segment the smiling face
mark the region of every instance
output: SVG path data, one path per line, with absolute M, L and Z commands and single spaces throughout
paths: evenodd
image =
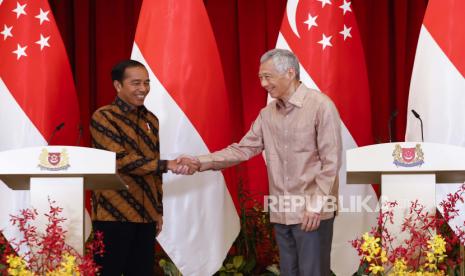
M 142 106 L 146 97 L 150 90 L 150 82 L 147 70 L 144 67 L 138 66 L 136 67 L 130 67 L 126 68 L 121 82 L 117 80 L 113 81 L 114 86 L 117 91 L 119 97 L 125 102 L 134 107 Z
M 295 82 L 295 72 L 293 72 L 292 68 L 281 74 L 276 68 L 271 58 L 261 64 L 259 70 L 259 74 L 258 74 L 260 81 L 262 87 L 269 93 L 272 98 L 283 100 L 287 100 L 293 91 L 293 82 Z

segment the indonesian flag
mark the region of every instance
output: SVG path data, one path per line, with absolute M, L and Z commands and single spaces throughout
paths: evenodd
M 465 18 L 463 14 L 465 7 L 465 0 L 430 0 L 426 12 L 421 29 L 417 47 L 410 88 L 406 136 L 406 141 L 421 141 L 421 134 L 420 123 L 411 112 L 412 108 L 420 115 L 424 124 L 424 141 L 465 146 L 465 53 L 464 49 L 465 45 Z M 458 190 L 458 184 L 442 184 L 436 186 L 436 202 L 439 203 L 446 198 L 447 194 L 452 193 Z M 454 230 L 456 226 L 462 225 L 465 218 L 465 208 L 461 203 L 458 217 L 449 224 Z M 438 206 L 439 211 L 443 209 Z
M 231 143 L 230 115 L 226 88 L 218 51 L 208 17 L 202 0 L 145 0 L 142 5 L 132 54 L 132 58 L 146 64 L 151 80 L 151 91 L 146 100 L 145 105 L 158 116 L 160 123 L 160 134 L 161 154 L 163 159 L 172 159 L 183 153 L 196 155 L 208 153 L 210 149 L 219 149 Z M 162 232 L 158 237 L 159 243 L 184 275 L 212 275 L 220 268 L 227 253 L 239 232 L 239 218 L 221 172 L 204 172 L 189 176 L 164 175 L 164 223 Z
M 289 49 L 297 55 L 300 61 L 301 69 L 301 80 L 308 86 L 316 89 L 326 94 L 333 100 L 339 111 L 342 121 L 343 155 L 343 164 L 339 175 L 340 189 L 339 213 L 335 220 L 332 255 L 332 270 L 337 275 L 350 275 L 357 270 L 360 261 L 349 241 L 369 230 L 376 225 L 376 212 L 367 213 L 361 204 L 365 203 L 373 209 L 377 202 L 377 197 L 371 185 L 346 185 L 345 151 L 354 147 L 372 144 L 371 113 L 368 82 L 361 40 L 355 17 L 352 10 L 350 1 L 342 0 L 289 0 L 287 6 L 277 43 L 277 48 Z
M 0 137 L 0 151 L 25 147 L 45 145 L 49 142 L 55 144 L 74 145 L 78 139 L 79 117 L 78 103 L 71 71 L 66 52 L 50 8 L 48 2 L 44 0 L 22 0 L 18 1 L 0 0 L 0 129 L 2 133 Z M 29 194 L 25 191 L 13 191 L 0 181 L 0 228 L 7 239 L 18 237 L 18 232 L 9 224 L 9 215 L 18 213 L 18 209 L 29 208 Z M 57 127 L 62 124 L 62 128 L 54 134 L 53 141 L 48 141 Z

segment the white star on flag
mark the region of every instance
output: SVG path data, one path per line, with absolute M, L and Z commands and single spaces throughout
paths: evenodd
M 332 5 L 331 0 L 319 0 L 317 1 L 322 2 L 322 8 L 324 8 L 326 4 L 331 5 L 331 3 Z
M 309 12 L 308 17 L 308 18 L 304 23 L 308 25 L 308 30 L 309 30 L 314 26 L 318 26 L 317 22 L 316 24 L 316 20 L 318 16 L 318 15 L 313 17 Z
M 48 19 L 48 15 L 50 11 L 48 11 L 44 12 L 41 8 L 40 10 L 40 14 L 34 17 L 37 18 L 40 20 L 40 24 L 41 26 L 44 21 L 49 21 L 50 23 L 49 17 Z
M 318 43 L 322 45 L 322 48 L 323 50 L 328 46 L 332 47 L 332 45 L 330 41 L 332 37 L 333 36 L 328 36 L 328 37 L 323 34 L 322 41 L 321 39 Z
M 344 40 L 346 40 L 347 37 L 352 37 L 350 33 L 350 32 L 352 28 L 353 27 L 349 27 L 349 29 L 344 23 L 344 27 L 343 31 L 339 32 L 340 34 L 344 36 Z
M 50 37 L 51 36 L 49 36 L 45 38 L 41 33 L 40 36 L 40 40 L 34 43 L 41 45 L 41 49 L 42 51 L 45 46 L 48 47 L 50 47 L 49 43 L 48 42 L 48 41 Z
M 13 27 L 14 26 L 9 27 L 6 25 L 4 25 L 4 30 L 1 32 L 0 33 L 4 36 L 4 40 L 5 40 L 9 37 L 12 37 L 13 36 L 11 32 L 11 31 Z
M 17 56 L 17 60 L 18 60 L 23 56 L 27 56 L 26 51 L 27 46 L 21 47 L 19 43 L 17 46 L 17 50 L 13 51 Z
M 350 5 L 351 5 L 351 2 L 348 2 L 345 0 L 344 1 L 343 5 L 339 6 L 343 11 L 343 15 L 345 15 L 346 12 L 352 12 Z
M 20 16 L 21 15 L 27 15 L 26 11 L 25 13 L 25 8 L 27 5 L 28 4 L 20 5 L 19 1 L 18 3 L 17 1 L 17 5 L 16 9 L 12 10 L 17 16 L 17 20 Z

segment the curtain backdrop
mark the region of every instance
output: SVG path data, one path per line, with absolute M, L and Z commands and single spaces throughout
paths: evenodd
M 117 62 L 130 57 L 138 16 L 142 0 L 114 0 L 110 2 L 101 0 L 49 0 L 60 30 L 71 62 L 79 98 L 82 124 L 84 128 L 83 145 L 89 145 L 89 136 L 88 125 L 90 116 L 95 109 L 112 101 L 115 95 L 110 78 L 111 67 Z M 393 123 L 393 141 L 403 140 L 405 129 L 408 91 L 417 41 L 422 20 L 428 0 L 352 0 L 352 10 L 356 16 L 363 41 L 366 58 L 370 88 L 372 107 L 373 136 L 377 142 L 385 142 L 389 141 L 388 126 L 389 119 L 393 111 L 397 110 L 398 114 Z M 260 86 L 257 75 L 260 55 L 269 49 L 274 48 L 286 4 L 286 0 L 204 0 L 219 49 L 231 106 L 234 111 L 233 134 L 236 142 L 247 131 L 260 110 L 266 103 L 267 95 Z M 228 181 L 240 181 L 254 193 L 267 193 L 266 173 L 262 158 L 259 157 L 237 168 L 230 169 L 225 173 Z M 237 191 L 231 191 L 233 198 Z M 217 126 L 220 132 L 222 126 Z

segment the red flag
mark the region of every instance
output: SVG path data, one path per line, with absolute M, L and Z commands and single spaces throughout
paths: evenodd
M 205 8 L 202 0 L 145 0 L 141 8 L 132 57 L 146 64 L 151 80 L 151 91 L 146 100 L 146 106 L 156 114 L 160 121 L 160 141 L 162 158 L 175 158 L 180 153 L 205 154 L 211 149 L 218 149 L 230 144 L 231 138 L 228 98 L 218 51 Z M 184 275 L 212 275 L 219 269 L 231 245 L 239 232 L 239 221 L 237 213 L 221 172 L 204 172 L 187 177 L 164 174 L 164 224 L 162 233 L 158 237 L 159 242 Z
M 22 0 L 18 1 L 0 0 L 0 128 L 3 132 L 0 136 L 0 150 L 4 150 L 30 146 L 44 145 L 48 142 L 55 144 L 74 145 L 78 138 L 79 113 L 77 97 L 71 72 L 64 46 L 48 3 L 44 0 Z M 28 206 L 28 195 L 23 193 L 13 192 L 7 188 L 0 182 L 0 195 L 8 200 L 2 200 L 0 219 L 0 230 L 6 227 L 9 221 L 8 214 L 16 212 L 14 207 L 23 208 Z M 58 126 L 63 123 L 63 127 L 55 133 L 52 141 L 47 141 Z M 10 238 L 13 233 L 6 229 L 5 237 Z M 4 193 L 11 193 L 10 197 Z
M 424 129 L 424 141 L 429 142 L 449 144 L 465 147 L 465 120 L 463 109 L 465 102 L 465 53 L 462 49 L 465 45 L 465 33 L 463 29 L 465 18 L 462 13 L 465 8 L 465 1 L 446 0 L 448 1 L 430 0 L 424 18 L 418 42 L 410 87 L 408 110 L 414 110 L 420 114 L 424 124 L 423 131 L 418 119 L 408 112 L 406 133 L 405 137 L 406 141 L 421 141 Z M 439 206 L 440 202 L 447 199 L 448 194 L 454 194 L 459 188 L 461 184 L 450 184 L 436 185 L 436 196 L 437 208 L 442 212 L 443 208 Z M 457 204 L 458 217 L 448 222 L 452 229 L 462 226 L 465 219 L 465 204 Z
M 303 1 L 289 0 L 277 44 L 277 48 L 288 48 L 298 56 L 301 64 L 301 79 L 309 86 L 317 89 L 330 96 L 338 108 L 343 123 L 342 132 L 344 151 L 350 148 L 372 144 L 371 113 L 368 82 L 362 45 L 355 17 L 352 10 L 350 1 L 344 0 L 309 0 Z M 340 197 L 339 205 L 343 208 L 335 220 L 332 259 L 332 270 L 338 275 L 342 275 L 356 271 L 359 261 L 348 241 L 368 230 L 374 225 L 375 213 L 358 212 L 349 212 L 343 209 L 353 206 L 351 201 L 356 201 L 358 196 L 362 201 L 367 195 L 371 198 L 369 205 L 375 206 L 376 202 L 376 196 L 371 186 L 363 185 L 346 185 L 345 158 L 344 154 L 344 162 L 340 174 Z

